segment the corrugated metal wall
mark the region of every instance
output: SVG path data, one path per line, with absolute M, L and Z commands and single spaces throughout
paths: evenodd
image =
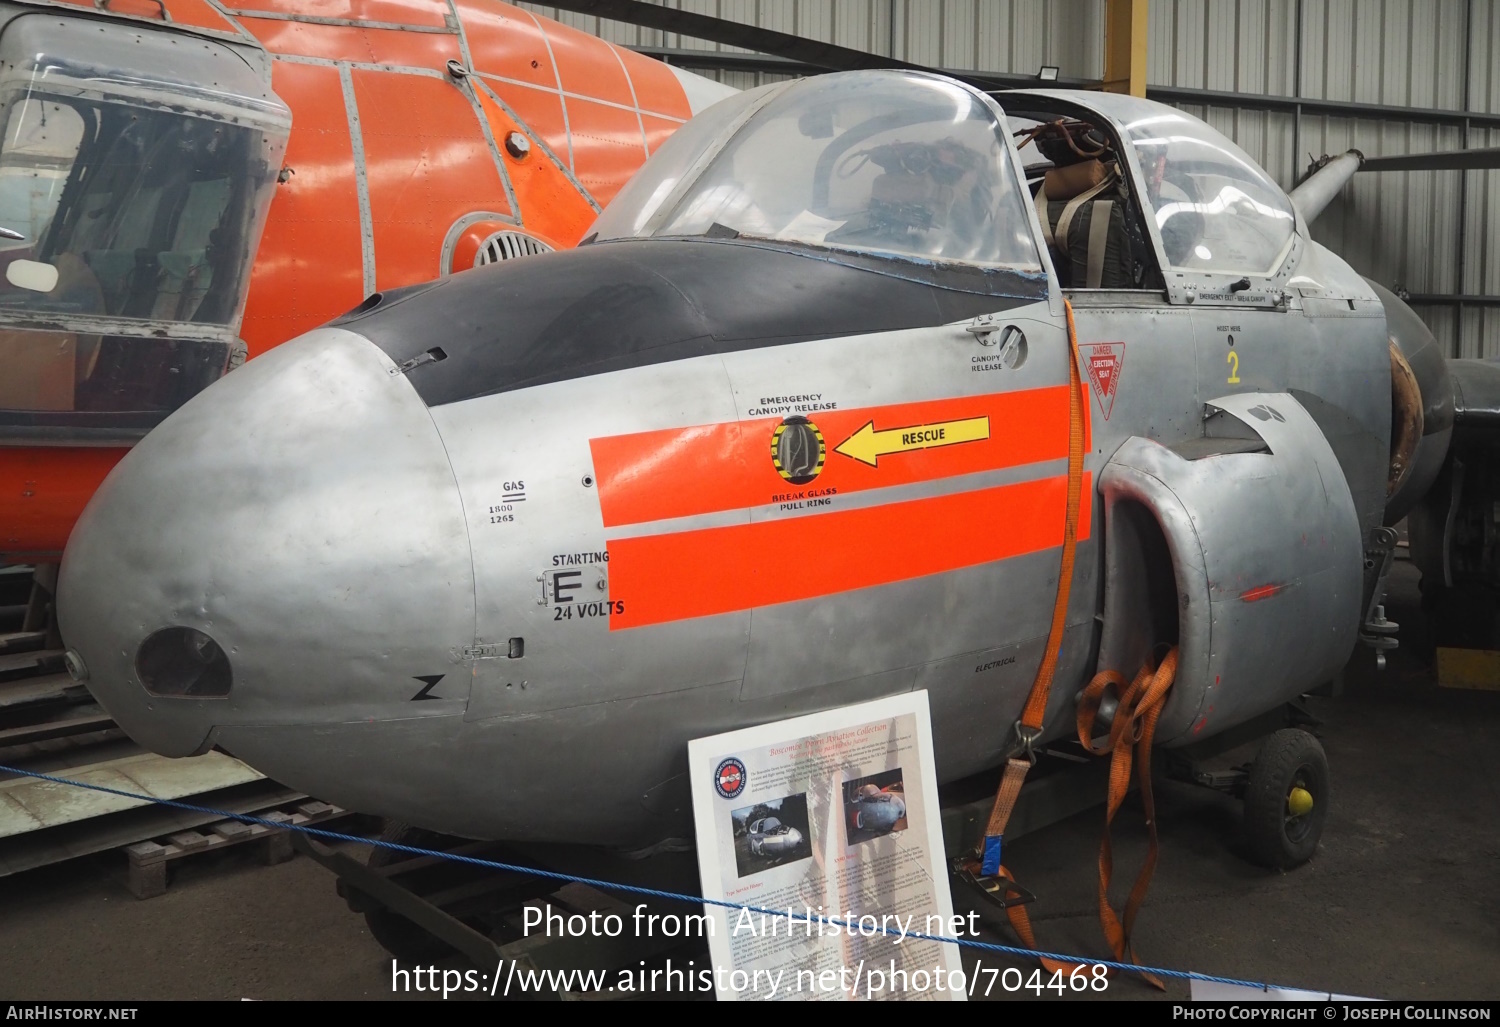
M 1152 85 L 1500 114 L 1500 4 L 1490 0 L 1151 0 L 1148 82 Z M 654 0 L 663 4 L 945 68 L 1028 73 L 1045 64 L 1059 66 L 1063 77 L 1101 78 L 1104 0 Z M 1500 296 L 1500 171 L 1362 173 L 1315 226 L 1314 235 L 1371 278 L 1414 294 Z M 1356 147 L 1370 156 L 1464 147 L 1465 127 L 1402 119 L 1302 113 L 1300 131 L 1294 113 L 1181 104 L 1236 140 L 1287 188 L 1312 156 Z M 1450 354 L 1500 357 L 1500 305 L 1434 303 L 1417 307 Z M 626 45 L 718 50 L 731 48 L 528 3 L 521 5 Z M 725 70 L 715 77 L 742 88 L 786 77 L 762 71 Z M 1500 128 L 1469 127 L 1468 147 L 1500 147 Z
M 1494 55 L 1500 47 L 1500 9 L 1490 0 L 1152 0 L 1148 82 L 1153 84 L 1456 111 L 1500 113 L 1500 72 Z M 1315 225 L 1314 235 L 1372 279 L 1419 294 L 1500 296 L 1500 172 L 1446 172 L 1362 173 Z M 1229 134 L 1286 186 L 1312 156 L 1357 148 L 1369 156 L 1464 148 L 1465 127 L 1391 118 L 1302 114 L 1299 153 L 1293 114 L 1182 106 Z M 1422 304 L 1418 310 L 1453 356 L 1500 356 L 1500 306 L 1464 306 L 1452 304 Z M 1468 147 L 1500 147 L 1500 129 L 1469 128 Z

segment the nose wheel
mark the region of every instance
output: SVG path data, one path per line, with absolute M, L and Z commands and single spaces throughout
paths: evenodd
M 1267 739 L 1250 768 L 1244 794 L 1244 828 L 1251 857 L 1258 863 L 1273 869 L 1289 869 L 1304 863 L 1315 853 L 1326 820 L 1330 796 L 1328 762 L 1320 741 L 1308 732 L 1294 727 L 1276 731 Z

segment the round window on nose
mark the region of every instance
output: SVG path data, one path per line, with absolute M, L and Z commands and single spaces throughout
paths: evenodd
M 170 627 L 155 632 L 142 643 L 136 656 L 136 672 L 148 691 L 160 696 L 201 697 L 223 697 L 229 694 L 232 681 L 231 666 L 224 651 L 211 637 L 202 632 L 186 627 Z

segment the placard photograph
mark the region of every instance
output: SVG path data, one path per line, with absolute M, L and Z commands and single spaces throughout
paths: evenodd
M 741 878 L 811 857 L 811 835 L 808 822 L 807 796 L 804 792 L 781 799 L 758 803 L 731 812 L 735 844 L 737 874 Z
M 908 825 L 906 803 L 902 768 L 897 768 L 845 782 L 843 786 L 843 798 L 848 844 L 851 846 L 906 830 Z

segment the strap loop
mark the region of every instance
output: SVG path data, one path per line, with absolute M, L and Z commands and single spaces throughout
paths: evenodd
M 1039 730 L 1033 729 L 1018 721 L 1015 725 L 1015 731 L 1017 736 L 1016 751 L 1025 756 L 1030 766 L 1034 766 L 1037 760 L 1034 748 L 1040 734 Z

